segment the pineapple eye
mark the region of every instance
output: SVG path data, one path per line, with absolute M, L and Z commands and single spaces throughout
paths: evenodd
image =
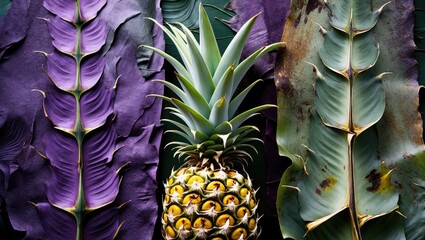
M 174 182 L 173 178 L 171 176 L 168 180 L 168 185 L 172 185 Z
M 211 240 L 222 240 L 224 239 L 220 237 L 216 237 Z
M 164 213 L 163 215 L 163 219 L 166 223 L 168 220 L 168 218 L 166 213 Z
M 165 202 L 167 205 L 170 201 L 170 196 L 169 195 L 165 195 Z
M 193 225 L 194 228 L 201 228 L 201 227 L 205 229 L 211 229 L 212 227 L 212 223 L 209 219 L 201 217 L 200 217 L 196 219 Z
M 232 178 L 236 176 L 237 172 L 233 170 L 232 170 L 228 172 L 228 176 Z
M 247 188 L 241 188 L 240 192 L 240 196 L 242 197 L 246 197 L 248 195 L 249 191 Z
M 214 210 L 218 212 L 221 211 L 221 205 L 218 203 L 214 201 L 210 200 L 207 201 L 203 204 L 201 209 L 205 211 L 206 210 L 211 210 L 209 209 L 214 208 Z
M 177 216 L 181 214 L 182 212 L 181 208 L 176 205 L 171 205 L 168 209 L 168 214 L 172 214 L 173 216 Z
M 232 226 L 233 226 L 235 222 L 233 217 L 228 214 L 222 214 L 224 215 L 219 216 L 216 221 L 216 225 L 219 227 L 221 227 L 225 225 L 227 221 L 229 221 L 229 225 Z
M 190 177 L 187 183 L 188 184 L 193 184 L 195 181 L 199 183 L 204 183 L 204 179 L 202 177 L 198 176 L 195 175 L 195 176 Z
M 232 232 L 231 237 L 231 239 L 234 240 L 238 240 L 243 235 L 244 240 L 247 236 L 247 233 L 246 229 L 245 229 L 241 227 L 236 229 Z
M 184 197 L 183 202 L 183 204 L 186 204 L 190 202 L 192 204 L 196 204 L 201 202 L 201 198 L 198 194 L 194 193 L 190 194 L 188 194 L 188 195 Z
M 165 230 L 167 235 L 168 236 L 172 238 L 175 238 L 176 237 L 176 233 L 175 232 L 171 226 L 167 226 Z
M 186 230 L 190 230 L 191 228 L 191 223 L 189 219 L 187 218 L 180 218 L 176 223 L 176 228 L 179 229 L 182 227 L 182 228 Z
M 223 203 L 226 205 L 228 205 L 232 203 L 235 203 L 233 204 L 237 205 L 239 204 L 239 200 L 236 196 L 232 195 L 226 195 L 223 199 Z
M 228 179 L 226 180 L 226 184 L 229 188 L 230 187 L 237 185 L 238 183 L 236 180 L 232 179 Z
M 218 181 L 213 181 L 211 182 L 207 185 L 206 190 L 211 191 L 216 190 L 225 191 L 225 187 L 224 184 Z
M 238 218 L 243 218 L 245 215 L 246 214 L 250 215 L 250 213 L 249 209 L 243 206 L 241 207 L 237 210 L 236 214 Z
M 256 226 L 256 220 L 253 218 L 252 218 L 249 220 L 248 227 L 250 230 L 254 230 Z
M 184 192 L 184 188 L 180 185 L 177 185 L 173 186 L 170 190 L 170 194 L 174 194 L 176 191 L 178 194 L 182 194 Z
M 249 204 L 249 206 L 251 209 L 255 207 L 256 204 L 255 203 L 254 199 L 250 199 Z

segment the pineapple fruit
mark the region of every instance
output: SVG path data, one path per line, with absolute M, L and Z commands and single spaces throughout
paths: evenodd
M 243 122 L 261 110 L 275 106 L 268 103 L 237 114 L 237 109 L 252 87 L 261 80 L 256 81 L 235 96 L 236 89 L 242 78 L 257 59 L 283 44 L 277 43 L 260 48 L 239 64 L 239 59 L 245 42 L 257 16 L 250 19 L 239 31 L 221 56 L 209 19 L 202 5 L 199 6 L 199 26 L 200 42 L 196 40 L 191 31 L 181 24 L 179 28 L 170 24 L 169 29 L 154 20 L 170 38 L 177 47 L 183 63 L 164 52 L 153 47 L 145 46 L 161 55 L 174 66 L 180 87 L 166 81 L 158 80 L 175 93 L 180 99 L 157 95 L 173 104 L 167 109 L 181 121 L 166 119 L 162 120 L 173 124 L 179 129 L 167 131 L 180 135 L 185 141 L 175 141 L 168 144 L 174 146 L 175 155 L 185 160 L 183 166 L 172 172 L 165 184 L 165 194 L 163 198 L 162 234 L 165 239 L 256 239 L 260 233 L 258 225 L 259 216 L 256 212 L 258 204 L 248 173 L 244 175 L 232 168 L 232 163 L 252 159 L 246 148 L 256 149 L 249 143 L 253 141 L 262 141 L 249 135 L 258 128 L 251 126 L 242 126 Z

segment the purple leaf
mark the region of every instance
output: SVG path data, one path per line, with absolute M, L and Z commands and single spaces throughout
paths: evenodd
M 76 78 L 76 64 L 75 59 L 67 55 L 61 54 L 55 50 L 53 53 L 48 55 L 47 58 L 46 65 L 47 69 L 47 73 L 52 81 L 53 81 L 58 88 L 62 90 L 67 91 L 71 90 L 75 88 Z
M 131 10 L 128 1 L 110 0 L 107 4 L 110 9 L 109 27 L 116 23 L 116 32 L 110 32 L 116 39 L 101 50 L 102 53 L 83 57 L 81 67 L 81 90 L 85 91 L 81 96 L 80 103 L 95 108 L 99 106 L 105 113 L 89 115 L 90 121 L 86 127 L 100 126 L 103 118 L 111 113 L 109 102 L 104 105 L 93 97 L 108 99 L 113 102 L 114 94 L 112 88 L 118 76 L 122 75 L 118 82 L 116 99 L 120 98 L 123 104 L 112 103 L 116 114 L 114 120 L 120 127 L 116 129 L 118 135 L 130 138 L 139 138 L 141 133 L 145 131 L 145 126 L 154 129 L 150 136 L 143 136 L 144 140 L 139 142 L 131 147 L 119 150 L 116 154 L 127 152 L 131 155 L 127 158 L 116 157 L 96 158 L 91 170 L 86 163 L 82 172 L 87 172 L 87 180 L 94 181 L 96 174 L 88 175 L 96 169 L 100 168 L 104 174 L 117 176 L 118 181 L 105 178 L 106 184 L 118 185 L 121 177 L 115 171 L 131 159 L 134 169 L 126 168 L 122 171 L 124 177 L 122 181 L 128 183 L 124 191 L 120 190 L 119 197 L 115 202 L 85 215 L 83 229 L 84 239 L 112 239 L 121 221 L 123 225 L 118 235 L 118 239 L 139 239 L 145 237 L 151 239 L 157 215 L 157 204 L 155 196 L 159 141 L 161 137 L 161 131 L 153 125 L 160 123 L 161 101 L 144 100 L 147 93 L 162 93 L 162 85 L 153 84 L 141 77 L 136 65 L 130 61 L 118 61 L 120 57 L 134 59 L 135 46 L 141 45 L 138 35 L 148 39 L 154 35 L 154 44 L 163 45 L 162 32 L 151 34 L 149 24 L 145 23 L 144 16 L 155 17 L 153 8 L 143 8 L 139 6 L 153 6 L 153 0 L 138 5 L 133 1 Z M 56 46 L 73 46 L 72 42 L 66 45 L 59 36 L 52 39 L 48 31 L 49 26 L 42 18 L 54 18 L 41 6 L 42 1 L 30 1 L 29 12 L 22 8 L 9 11 L 17 14 L 8 18 L 7 23 L 31 23 L 30 29 L 22 28 L 26 37 L 22 43 L 8 50 L 9 55 L 0 62 L 0 81 L 4 87 L 0 88 L 0 104 L 14 110 L 30 124 L 36 115 L 33 139 L 31 143 L 37 151 L 45 153 L 50 151 L 42 148 L 41 139 L 47 139 L 50 134 L 63 134 L 61 141 L 67 142 L 74 137 L 58 131 L 46 135 L 52 128 L 52 123 L 42 116 L 42 98 L 39 94 L 30 92 L 34 89 L 39 89 L 47 93 L 53 100 L 54 82 L 60 89 L 72 92 L 76 86 L 76 62 L 72 58 L 60 59 L 66 55 L 52 48 L 52 40 Z M 54 184 L 65 183 L 62 178 L 68 174 L 65 163 L 61 168 L 49 166 L 53 161 L 45 160 L 27 145 L 13 166 L 6 198 L 13 228 L 27 232 L 25 239 L 67 239 L 76 235 L 55 237 L 51 226 L 56 227 L 55 223 L 46 223 L 47 217 L 57 214 L 67 216 L 67 212 L 54 207 L 47 213 L 42 210 L 38 211 L 30 202 L 47 204 L 56 190 L 49 190 Z M 45 4 L 65 20 L 67 16 L 75 17 L 75 8 L 67 8 L 66 2 L 74 5 L 75 1 L 47 1 Z M 104 126 L 94 130 L 83 139 L 83 146 L 95 141 L 101 130 L 108 141 L 116 140 L 107 137 Z M 161 57 L 149 66 L 154 74 L 149 79 L 162 77 L 163 72 L 159 72 L 162 66 Z M 94 45 L 85 45 L 86 50 L 100 49 L 103 44 L 102 35 L 107 33 L 98 32 L 93 38 L 98 43 Z M 42 65 L 47 60 L 33 51 L 48 52 L 46 70 L 53 82 L 42 72 Z M 92 204 L 108 201 L 108 196 L 91 199 Z M 124 40 L 127 33 L 122 26 L 139 34 L 131 35 L 130 40 Z M 140 155 L 133 152 L 132 147 L 144 152 L 144 158 L 139 160 Z M 122 208 L 124 214 L 120 214 L 116 205 L 131 201 Z M 86 32 L 92 23 L 90 19 L 82 28 Z M 0 44 L 5 38 L 5 30 L 0 28 L 1 35 Z M 128 20 L 137 17 L 138 21 L 127 25 Z M 141 30 L 132 27 L 139 23 L 144 24 Z M 25 0 L 15 0 L 12 9 L 17 5 Z M 159 1 L 157 1 L 157 17 L 160 18 Z M 81 5 L 94 3 L 95 7 L 98 1 L 87 1 Z M 85 20 L 92 17 L 82 10 Z M 50 220 L 57 221 L 63 217 L 53 216 Z M 94 194 L 95 189 L 83 189 Z M 120 23 L 114 22 L 123 15 Z M 109 214 L 110 209 L 114 209 L 115 214 Z M 74 178 L 67 183 L 78 182 Z M 10 33 L 19 28 L 11 28 Z M 83 110 L 84 114 L 89 114 L 88 110 Z M 107 52 L 111 45 L 113 51 Z M 1 27 L 4 20 L 0 18 Z M 106 59 L 108 67 L 104 68 Z M 103 90 L 97 88 L 102 86 Z
M 93 20 L 89 23 L 90 24 L 84 26 L 81 33 L 81 46 L 83 53 L 88 54 L 93 53 L 99 51 L 104 44 L 105 44 L 107 33 L 107 27 L 105 22 L 97 18 Z
M 105 65 L 105 60 L 101 55 L 97 54 L 84 59 L 81 65 L 81 88 L 85 90 L 92 88 L 99 80 L 101 78 Z
M 122 149 L 115 154 L 114 160 L 121 164 L 129 162 L 129 167 L 125 169 L 125 173 L 120 188 L 120 193 L 117 200 L 119 202 L 124 202 L 129 201 L 123 208 L 121 218 L 124 222 L 117 239 L 152 239 L 155 224 L 158 212 L 158 204 L 156 200 L 156 173 L 158 165 L 158 157 L 159 145 L 157 145 L 158 136 L 161 136 L 161 131 L 154 125 L 144 126 L 139 136 L 132 136 L 126 139 L 122 144 Z M 126 221 L 129 219 L 137 219 L 137 221 Z
M 101 84 L 99 84 L 94 88 L 82 95 L 80 103 L 81 105 L 81 116 L 83 127 L 87 129 L 91 129 L 96 128 L 104 124 L 108 116 L 113 113 L 113 108 L 114 98 L 115 94 L 113 89 L 107 88 Z
M 86 21 L 90 20 L 95 17 L 102 7 L 106 4 L 106 0 L 81 0 L 79 1 L 80 5 L 81 16 L 84 21 Z
M 120 178 L 117 172 L 118 167 L 114 163 L 110 164 L 115 148 L 116 131 L 110 120 L 109 123 L 89 134 L 84 141 L 83 150 L 83 157 L 84 161 L 83 168 L 83 183 L 86 203 L 89 208 L 97 208 L 105 205 L 113 201 L 117 196 L 119 188 L 119 182 Z
M 74 0 L 44 0 L 44 2 L 43 6 L 48 10 L 54 14 L 65 20 L 69 22 L 75 22 L 77 17 L 76 12 L 76 4 L 75 6 L 76 1 Z
M 73 129 L 75 124 L 76 106 L 75 98 L 70 94 L 65 92 L 61 92 L 57 90 L 45 94 L 44 104 L 44 108 L 48 118 L 52 121 L 54 125 L 62 129 L 71 130 Z
M 78 145 L 76 139 L 70 135 L 59 131 L 50 131 L 46 136 L 44 140 L 46 157 L 50 160 L 52 171 L 52 178 L 49 183 L 49 187 L 47 190 L 47 197 L 52 204 L 65 208 L 70 208 L 74 207 L 77 199 L 79 182 L 78 175 Z
M 72 24 L 68 22 L 61 19 L 60 17 L 56 16 L 56 17 L 47 21 L 50 33 L 52 37 L 53 41 L 53 45 L 60 51 L 68 53 L 73 53 L 76 49 L 75 50 L 78 35 L 77 30 Z
M 97 210 L 92 212 L 87 215 L 86 222 L 84 226 L 83 239 L 109 240 L 114 238 L 115 233 L 117 228 L 118 229 L 120 224 L 119 219 L 119 207 L 113 207 L 109 206 L 101 210 Z
M 53 206 L 49 203 L 37 203 L 36 207 L 41 217 L 41 221 L 44 226 L 50 226 L 46 230 L 46 234 L 48 240 L 67 239 L 76 239 L 76 221 L 73 215 L 69 213 L 57 208 Z
M 117 132 L 119 136 L 128 136 L 136 123 L 141 118 L 145 118 L 142 122 L 143 127 L 147 123 L 151 123 L 160 118 L 161 102 L 154 98 L 147 97 L 148 94 L 155 93 L 160 93 L 164 90 L 162 84 L 155 83 L 151 81 L 146 81 L 141 74 L 136 65 L 134 48 L 130 45 L 126 39 L 116 39 L 115 43 L 106 57 L 113 57 L 108 62 L 109 64 L 106 69 L 105 74 L 111 79 L 115 79 L 110 75 L 114 74 L 111 70 L 116 68 L 116 74 L 121 76 L 119 80 L 118 79 L 116 98 L 114 107 L 117 113 L 117 118 L 116 122 Z M 162 71 L 156 75 L 152 75 L 152 79 L 163 79 Z M 146 109 L 153 109 L 149 114 L 144 114 Z M 131 108 L 131 112 L 127 110 Z
M 233 18 L 229 20 L 229 25 L 234 31 L 238 31 L 245 22 L 250 18 L 259 13 L 261 13 L 258 17 L 252 31 L 245 44 L 242 55 L 243 59 L 247 57 L 257 49 L 266 45 L 280 41 L 286 17 L 288 15 L 290 7 L 290 1 L 288 0 L 279 1 L 267 0 L 254 0 L 250 1 L 232 0 L 226 7 L 237 13 Z M 273 71 L 276 54 L 274 53 L 265 56 L 254 63 L 254 68 L 257 73 L 258 77 L 269 79 L 273 77 Z
M 5 111 L 0 110 L 0 175 L 0 199 L 4 197 L 4 193 L 5 189 L 7 189 L 11 163 L 20 152 L 24 144 L 25 139 L 29 132 L 29 127 L 22 118 L 9 115 Z

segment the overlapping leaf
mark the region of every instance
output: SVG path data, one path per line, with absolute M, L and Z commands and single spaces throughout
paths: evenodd
M 160 133 L 155 126 L 159 120 L 161 101 L 144 97 L 150 93 L 162 93 L 162 85 L 145 80 L 138 69 L 132 42 L 153 43 L 159 48 L 163 49 L 162 33 L 156 30 L 151 32 L 152 24 L 144 20 L 145 15 L 161 19 L 158 1 L 145 1 L 151 7 L 146 11 L 135 3 L 109 1 L 102 11 L 101 17 L 93 18 L 102 6 L 97 5 L 100 1 L 86 1 L 80 4 L 85 7 L 83 19 L 88 20 L 81 28 L 85 32 L 82 37 L 86 41 L 83 47 L 86 55 L 82 59 L 79 69 L 72 55 L 78 50 L 73 45 L 78 39 L 72 32 L 75 27 L 63 20 L 74 10 L 59 11 L 57 7 L 66 3 L 66 1 L 52 1 L 48 4 L 62 16 L 45 21 L 45 16 L 50 16 L 41 5 L 43 1 L 29 1 L 17 0 L 7 17 L 0 20 L 4 31 L 9 31 L 10 35 L 1 38 L 1 42 L 6 44 L 23 32 L 22 43 L 14 49 L 7 45 L 1 51 L 9 50 L 14 53 L 0 62 L 2 87 L 0 96 L 2 107 L 13 109 L 30 123 L 34 120 L 34 114 L 42 108 L 40 94 L 30 91 L 34 89 L 43 90 L 45 112 L 58 130 L 53 130 L 47 119 L 38 114 L 34 129 L 33 147 L 26 146 L 13 165 L 11 173 L 11 184 L 6 196 L 8 210 L 13 228 L 26 232 L 27 238 L 48 239 L 67 239 L 73 235 L 59 227 L 61 218 L 68 229 L 75 232 L 77 224 L 70 208 L 61 210 L 60 200 L 55 201 L 59 205 L 46 202 L 46 185 L 49 200 L 64 198 L 63 202 L 74 202 L 71 208 L 75 208 L 75 201 L 65 196 L 75 194 L 75 188 L 70 187 L 67 191 L 57 191 L 70 183 L 75 185 L 75 178 L 64 180 L 73 173 L 63 161 L 73 157 L 62 151 L 79 142 L 71 134 L 78 122 L 75 113 L 81 113 L 80 122 L 88 133 L 82 145 L 88 154 L 85 159 L 83 173 L 87 174 L 95 169 L 98 174 L 85 175 L 90 210 L 97 209 L 85 216 L 83 238 L 98 239 L 126 238 L 135 239 L 143 234 L 152 236 L 157 206 L 155 198 L 147 198 L 135 193 L 135 189 L 142 188 L 144 195 L 155 196 L 155 176 L 158 153 L 155 146 L 159 146 Z M 150 78 L 161 78 L 162 59 L 147 52 L 144 59 Z M 137 33 L 145 36 L 140 41 L 133 35 L 127 36 L 122 25 L 136 16 L 141 22 L 142 29 Z M 131 151 L 129 142 L 117 143 L 116 135 L 139 139 L 137 147 L 141 151 Z M 119 167 L 131 161 L 133 167 L 126 171 L 127 175 L 123 179 L 117 174 Z M 48 142 L 67 139 L 63 136 L 69 136 L 71 141 L 64 141 L 61 148 L 49 149 Z M 77 85 L 76 77 L 80 75 L 80 87 L 79 110 L 73 92 Z M 109 34 L 114 38 L 106 38 L 106 24 L 121 31 Z M 118 197 L 117 204 L 128 202 L 121 210 L 114 204 L 102 207 Z M 40 50 L 47 53 L 47 62 L 44 68 L 47 75 L 43 73 L 41 66 L 46 60 L 42 55 L 34 52 Z M 46 156 L 48 152 L 53 160 L 43 161 L 35 149 Z M 128 183 L 122 192 L 117 196 L 120 181 Z M 91 54 L 102 46 L 105 41 L 107 46 L 101 54 Z M 118 155 L 112 161 L 112 153 L 119 148 L 118 143 L 122 147 Z M 117 235 L 117 230 L 123 219 L 128 223 L 121 226 L 122 231 Z M 48 229 L 42 226 L 47 220 L 53 227 Z M 87 31 L 92 23 L 96 23 L 91 32 Z M 54 22 L 64 27 L 54 29 Z M 56 31 L 52 39 L 48 30 Z M 31 28 L 26 29 L 26 23 L 32 23 Z M 45 147 L 40 145 L 44 135 Z M 63 163 L 55 167 L 49 165 L 54 163 Z M 15 26 L 14 31 L 10 31 L 10 26 Z M 52 49 L 52 40 L 57 50 Z M 111 127 L 112 122 L 116 122 L 116 127 Z M 150 184 L 141 186 L 142 181 Z M 73 4 L 75 10 L 75 1 L 68 1 Z M 53 188 L 55 184 L 62 187 Z M 44 204 L 49 207 L 41 209 Z M 55 133 L 61 136 L 52 137 Z M 104 194 L 99 194 L 100 188 Z M 105 9 L 115 14 L 110 14 Z
M 418 89 L 411 57 L 412 52 L 411 33 L 401 30 L 401 40 L 394 41 L 393 34 L 400 30 L 400 26 L 412 25 L 410 10 L 413 2 L 397 1 L 384 7 L 382 21 L 378 21 L 381 8 L 387 2 L 379 1 L 372 4 L 361 1 L 328 1 L 328 9 L 320 3 L 313 8 L 305 1 L 301 4 L 293 3 L 287 22 L 283 39 L 287 41 L 287 50 L 276 71 L 279 102 L 278 142 L 281 154 L 292 159 L 292 165 L 283 175 L 277 204 L 283 237 L 302 238 L 332 238 L 336 236 L 346 239 L 414 239 L 415 234 L 423 234 L 423 224 L 413 214 L 413 210 L 422 215 L 423 191 L 421 177 L 424 173 L 422 156 L 423 142 L 416 137 L 421 134 L 416 124 L 420 121 L 416 110 Z M 408 118 L 413 125 L 407 134 L 395 134 Z M 290 43 L 294 37 L 305 39 L 302 43 Z M 383 234 L 383 227 L 391 225 L 391 233 Z M 396 211 L 398 209 L 408 220 L 403 221 Z M 418 199 L 413 205 L 407 206 L 407 201 Z M 405 191 L 405 187 L 415 189 L 414 193 Z M 393 71 L 393 75 L 382 75 L 388 71 Z M 329 17 L 324 15 L 322 11 L 329 11 Z M 413 172 L 409 169 L 413 166 L 418 168 Z M 376 38 L 380 45 L 375 44 Z

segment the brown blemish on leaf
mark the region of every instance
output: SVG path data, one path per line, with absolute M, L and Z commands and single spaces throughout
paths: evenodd
M 303 4 L 292 4 L 291 13 L 288 17 L 285 24 L 285 29 L 281 40 L 287 44 L 285 49 L 278 52 L 276 60 L 275 73 L 276 86 L 278 90 L 283 90 L 284 94 L 291 93 L 293 88 L 291 81 L 293 81 L 292 74 L 299 64 L 304 64 L 305 58 L 310 52 L 310 44 L 314 29 L 313 28 L 313 24 L 310 20 L 306 25 L 298 26 L 303 16 L 304 8 L 302 10 Z M 300 31 L 301 28 L 304 31 Z
M 308 0 L 307 6 L 306 8 L 306 12 L 307 16 L 311 12 L 318 8 L 318 12 L 320 13 L 323 7 L 323 3 L 321 1 L 317 0 Z
M 337 183 L 337 180 L 333 177 L 332 176 L 328 177 L 328 178 L 324 180 L 319 184 L 321 189 L 327 191 L 331 190 L 333 186 Z
M 373 185 L 367 188 L 367 190 L 371 192 L 376 192 L 378 190 L 380 183 L 380 175 L 377 171 L 376 169 L 373 169 L 365 178 Z
M 371 184 L 371 186 L 367 187 L 367 191 L 380 193 L 387 192 L 391 190 L 393 186 L 391 184 L 391 179 L 390 175 L 391 171 L 385 164 L 386 163 L 381 163 L 380 172 L 379 172 L 375 169 L 374 169 L 365 177 Z
M 315 191 L 315 192 L 317 195 L 321 195 L 321 189 L 320 191 L 317 187 Z

